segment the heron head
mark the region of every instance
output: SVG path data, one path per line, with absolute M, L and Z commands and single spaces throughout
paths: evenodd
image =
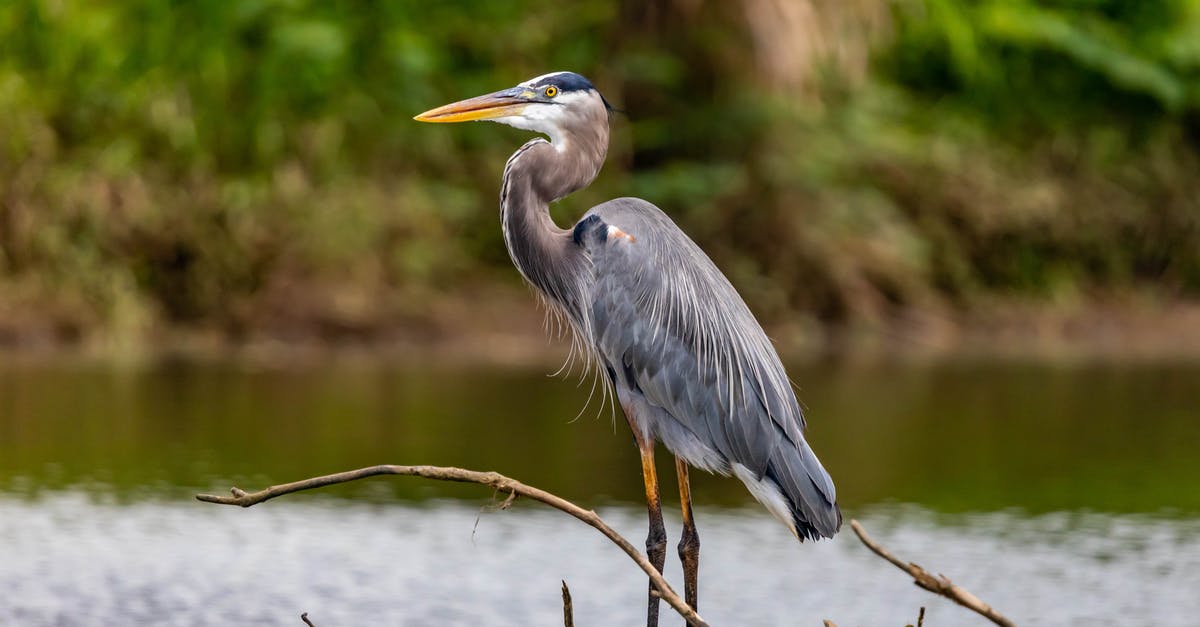
M 603 123 L 607 130 L 607 113 L 612 108 L 586 77 L 572 72 L 555 72 L 531 79 L 511 88 L 445 105 L 422 113 L 413 118 L 418 121 L 436 123 L 475 121 L 491 121 L 548 135 L 556 146 L 563 146 L 567 129 L 581 125 Z

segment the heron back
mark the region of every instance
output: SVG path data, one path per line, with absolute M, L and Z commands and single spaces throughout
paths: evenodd
M 707 255 L 658 208 L 640 199 L 622 198 L 594 207 L 577 225 L 572 238 L 588 251 L 592 264 L 590 342 L 604 361 L 624 406 L 638 415 L 633 418 L 637 425 L 693 465 L 724 474 L 735 474 L 802 539 L 832 536 L 842 522 L 832 481 L 803 437 L 804 417 L 776 351 L 744 301 Z M 780 498 L 788 511 L 778 512 Z

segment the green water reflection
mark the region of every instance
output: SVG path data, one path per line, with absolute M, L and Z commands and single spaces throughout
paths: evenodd
M 247 488 L 376 463 L 427 463 L 497 470 L 583 502 L 638 501 L 641 493 L 639 468 L 624 419 L 593 407 L 577 418 L 590 386 L 547 377 L 544 370 L 471 370 L 370 363 L 265 369 L 234 363 L 170 364 L 140 369 L 88 365 L 0 367 L 0 490 L 33 495 L 47 489 L 87 486 L 119 498 L 187 498 L 197 489 L 221 489 L 235 483 Z M 836 480 L 843 505 L 850 508 L 887 501 L 908 502 L 947 512 L 1017 508 L 1031 512 L 1084 509 L 1119 512 L 1200 512 L 1200 364 L 1054 366 L 1041 364 L 953 364 L 926 366 L 815 364 L 791 369 L 810 416 L 810 440 Z M 330 492 L 358 498 L 482 497 L 479 488 L 410 480 L 380 479 Z M 750 499 L 732 480 L 697 477 L 696 498 L 700 505 L 740 505 Z

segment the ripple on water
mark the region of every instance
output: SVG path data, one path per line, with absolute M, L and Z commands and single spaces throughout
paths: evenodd
M 565 516 L 527 503 L 505 512 L 489 512 L 455 501 L 430 505 L 378 504 L 303 498 L 242 510 L 189 502 L 107 503 L 69 492 L 28 499 L 0 497 L 0 625 L 297 625 L 300 612 L 308 612 L 318 625 L 402 624 L 561 625 L 559 579 L 571 585 L 578 624 L 636 624 L 642 619 L 645 581 L 633 565 L 596 532 Z M 948 574 L 1023 625 L 1193 625 L 1200 612 L 1200 521 L 1185 518 L 1069 513 L 1025 517 L 1017 513 L 939 516 L 909 506 L 867 511 L 861 518 L 873 535 L 901 557 Z M 701 610 L 714 625 L 819 624 L 824 617 L 846 625 L 900 625 L 913 621 L 919 606 L 927 606 L 927 625 L 984 624 L 965 610 L 913 587 L 900 572 L 867 552 L 848 530 L 832 542 L 798 545 L 767 514 L 753 510 L 700 511 L 702 541 Z M 638 545 L 644 534 L 644 513 L 635 508 L 610 508 L 599 512 Z M 669 551 L 668 578 L 681 581 L 677 561 Z

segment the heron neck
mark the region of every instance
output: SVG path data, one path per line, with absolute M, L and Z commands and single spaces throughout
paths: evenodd
M 503 178 L 500 201 L 502 228 L 507 249 L 517 269 L 539 292 L 573 318 L 582 316 L 579 281 L 585 274 L 587 263 L 581 248 L 574 244 L 570 231 L 558 227 L 550 216 L 548 204 L 588 185 L 600 171 L 607 148 L 607 135 L 603 137 L 602 148 L 596 151 L 594 138 L 590 142 L 579 136 L 569 135 L 560 139 L 562 149 L 539 138 L 525 144 L 509 158 Z

